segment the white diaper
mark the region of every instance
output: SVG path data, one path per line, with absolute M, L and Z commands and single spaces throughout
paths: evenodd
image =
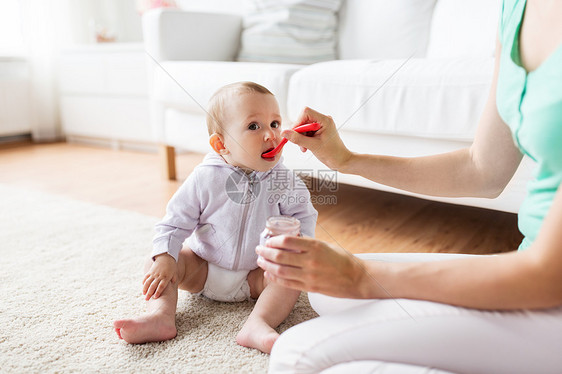
M 250 299 L 250 288 L 247 279 L 249 271 L 247 270 L 240 270 L 238 271 L 225 269 L 210 263 L 208 263 L 208 269 L 207 278 L 203 290 L 199 293 L 213 300 L 225 302 L 238 302 Z

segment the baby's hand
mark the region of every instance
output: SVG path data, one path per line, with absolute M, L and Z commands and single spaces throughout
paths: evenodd
M 174 283 L 177 278 L 177 265 L 175 259 L 168 254 L 164 253 L 156 256 L 154 261 L 151 267 L 143 279 L 143 295 L 146 295 L 146 300 L 149 300 L 152 296 L 155 300 L 162 294 L 164 290 L 170 282 Z

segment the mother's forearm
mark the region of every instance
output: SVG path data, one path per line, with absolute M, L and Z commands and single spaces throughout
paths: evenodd
M 350 159 L 338 171 L 345 173 L 359 175 L 381 184 L 416 193 L 434 196 L 451 197 L 497 197 L 497 191 L 490 189 L 484 176 L 474 164 L 469 148 L 442 154 L 421 157 L 409 158 L 354 153 Z
M 518 309 L 545 308 L 560 305 L 562 301 L 558 279 L 551 279 L 529 252 L 518 253 L 514 252 L 493 256 L 478 256 L 452 260 L 417 263 L 385 263 L 373 261 L 365 261 L 365 272 L 360 283 L 362 298 L 405 298 L 425 300 L 472 308 L 505 310 Z

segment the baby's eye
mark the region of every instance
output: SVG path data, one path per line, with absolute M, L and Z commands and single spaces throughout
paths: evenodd
M 275 129 L 280 127 L 282 125 L 277 121 L 273 121 L 270 126 Z
M 249 123 L 248 129 L 251 130 L 257 130 L 259 127 L 260 126 L 256 123 L 251 123 L 250 125 Z

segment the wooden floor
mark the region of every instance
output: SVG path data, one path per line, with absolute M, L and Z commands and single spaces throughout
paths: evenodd
M 336 192 L 324 190 L 312 192 L 316 196 L 332 196 L 338 204 L 315 204 L 320 214 L 316 232 L 318 238 L 338 244 L 353 253 L 370 252 L 442 252 L 483 254 L 509 251 L 516 249 L 522 237 L 517 228 L 517 215 L 494 211 L 427 201 L 410 197 L 340 184 Z M 154 216 L 163 216 L 167 201 L 203 156 L 198 154 L 184 154 L 177 157 L 178 182 L 165 181 L 161 176 L 160 161 L 156 154 L 133 151 L 114 150 L 89 146 L 64 143 L 48 144 L 24 144 L 0 147 L 0 183 L 46 191 L 75 199 L 87 201 Z

